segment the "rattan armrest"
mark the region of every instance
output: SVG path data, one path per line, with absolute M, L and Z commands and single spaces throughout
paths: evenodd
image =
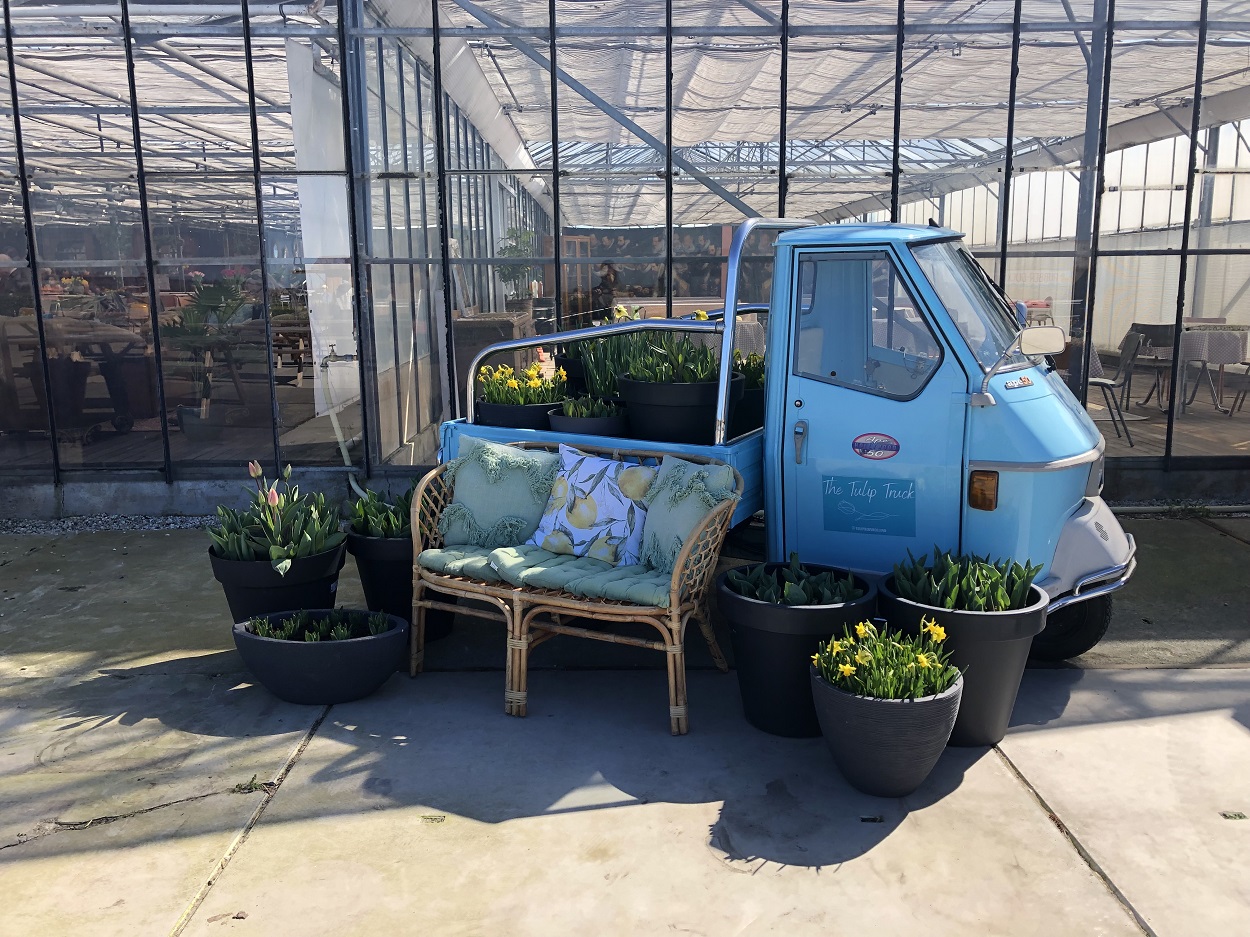
M 675 609 L 692 604 L 698 605 L 702 602 L 714 576 L 721 548 L 738 502 L 737 496 L 723 502 L 707 514 L 687 537 L 677 558 L 670 583 L 670 607 Z
M 410 523 L 415 557 L 425 550 L 441 547 L 443 543 L 438 524 L 444 509 L 451 500 L 453 492 L 446 479 L 447 462 L 436 467 L 424 476 L 418 484 L 412 499 Z

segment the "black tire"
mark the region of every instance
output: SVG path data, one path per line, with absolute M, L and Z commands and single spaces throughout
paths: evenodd
M 1029 657 L 1033 660 L 1051 662 L 1060 661 L 1076 657 L 1093 648 L 1107 632 L 1112 618 L 1112 596 L 1104 595 L 1069 605 L 1049 615 L 1044 630 L 1033 639 Z

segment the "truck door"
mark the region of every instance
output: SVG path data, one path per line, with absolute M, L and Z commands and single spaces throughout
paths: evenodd
M 798 251 L 790 268 L 790 336 L 780 450 L 784 525 L 782 557 L 796 550 L 804 561 L 833 564 L 871 572 L 886 572 L 911 549 L 917 556 L 936 545 L 958 550 L 962 493 L 964 424 L 968 379 L 908 285 L 893 254 L 887 249 Z

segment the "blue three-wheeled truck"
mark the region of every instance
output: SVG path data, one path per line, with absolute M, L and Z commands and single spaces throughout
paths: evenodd
M 1135 546 L 1101 498 L 1105 445 L 1100 433 L 1046 356 L 1062 352 L 1067 338 L 1058 326 L 1022 327 L 1012 306 L 961 244 L 961 235 L 948 229 L 887 224 L 821 225 L 788 219 L 751 219 L 737 229 L 731 246 L 724 312 L 709 319 L 645 319 L 492 345 L 475 359 L 468 375 L 468 416 L 442 425 L 442 459 L 455 457 L 462 434 L 506 442 L 534 437 L 577 444 L 579 435 L 474 425 L 472 382 L 480 364 L 493 353 L 639 330 L 670 329 L 720 333 L 721 383 L 713 443 L 700 446 L 648 441 L 647 449 L 705 454 L 736 466 L 747 482 L 735 524 L 764 512 L 768 561 L 782 561 L 796 550 L 802 559 L 882 575 L 907 556 L 940 549 L 1041 563 L 1038 584 L 1050 598 L 1047 627 L 1034 641 L 1033 656 L 1056 661 L 1081 654 L 1098 642 L 1110 622 L 1112 593 L 1124 585 L 1135 568 Z M 729 378 L 736 341 L 748 339 L 766 348 L 765 425 L 729 439 Z M 761 267 L 772 269 L 768 305 L 739 302 L 747 269 L 758 293 Z

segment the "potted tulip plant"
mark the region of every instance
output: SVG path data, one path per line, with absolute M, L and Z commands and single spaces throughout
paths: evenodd
M 371 489 L 354 503 L 346 541 L 348 552 L 354 557 L 368 608 L 412 622 L 412 595 L 413 545 L 411 531 L 411 503 L 415 489 L 415 484 L 389 504 Z M 450 634 L 454 616 L 445 610 L 427 610 L 425 641 L 437 640 Z
M 716 589 L 718 608 L 729 624 L 744 714 L 752 725 L 772 734 L 790 737 L 814 737 L 820 732 L 806 670 L 812 647 L 848 625 L 875 615 L 876 593 L 875 586 L 845 570 L 801 563 L 796 552 L 787 564 L 760 564 L 727 570 L 718 577 Z
M 645 433 L 645 438 L 670 442 L 710 444 L 714 439 L 715 414 L 719 385 L 719 356 L 716 348 L 696 343 L 687 335 L 666 331 L 654 334 L 640 333 L 628 335 L 624 369 L 616 378 L 620 396 L 625 400 L 634 434 Z M 736 372 L 730 379 L 730 411 L 742 394 L 745 378 Z
M 900 797 L 912 793 L 927 778 L 946 745 L 959 710 L 964 681 L 945 646 L 946 631 L 931 619 L 923 620 L 919 635 L 896 634 L 865 620 L 822 643 L 811 658 L 810 683 L 822 734 L 841 773 L 853 787 L 867 794 L 884 797 Z
M 587 435 L 622 437 L 628 435 L 628 422 L 624 409 L 613 402 L 586 396 L 575 399 L 567 399 L 558 407 L 551 410 L 549 414 L 550 428 L 556 432 Z
M 220 505 L 217 511 L 219 523 L 208 531 L 212 544 L 208 550 L 214 576 L 222 585 L 235 622 L 259 615 L 281 610 L 331 607 L 345 556 L 345 535 L 339 531 L 337 513 L 327 505 L 324 493 L 304 493 L 290 483 L 291 467 L 286 465 L 281 480 L 267 481 L 258 462 L 250 462 L 249 475 L 257 485 L 250 504 L 242 512 Z
M 1034 636 L 1044 628 L 1049 597 L 1032 582 L 1042 567 L 1003 559 L 993 564 L 987 557 L 953 555 L 935 548 L 933 564 L 927 563 L 924 555 L 896 565 L 893 573 L 879 585 L 881 613 L 895 626 L 911 634 L 918 634 L 923 620 L 934 620 L 948 635 L 952 663 L 967 675 L 961 710 L 950 739 L 953 746 L 987 746 L 997 744 L 1006 732 Z
M 277 697 L 292 703 L 328 705 L 359 699 L 376 691 L 396 670 L 406 653 L 408 623 L 398 616 L 354 610 L 326 608 L 256 615 L 234 625 L 233 636 L 239 653 L 256 679 Z
M 476 422 L 483 425 L 545 430 L 549 428 L 548 415 L 554 404 L 561 402 L 565 397 L 566 373 L 558 368 L 553 377 L 543 376 L 540 365 L 536 363 L 520 371 L 515 371 L 510 365 L 502 365 L 492 368 L 483 364 L 478 373 L 478 396 Z

